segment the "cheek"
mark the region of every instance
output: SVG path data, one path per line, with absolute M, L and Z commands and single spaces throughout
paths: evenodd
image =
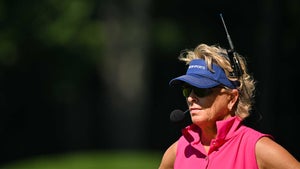
M 227 99 L 225 98 L 220 98 L 213 104 L 212 108 L 213 106 L 215 111 L 217 114 L 223 115 L 227 115 L 229 112 L 229 105 L 230 105 Z
M 216 102 L 215 103 L 215 98 L 213 97 L 207 97 L 204 99 L 199 99 L 199 104 L 204 108 L 211 108 L 215 106 Z

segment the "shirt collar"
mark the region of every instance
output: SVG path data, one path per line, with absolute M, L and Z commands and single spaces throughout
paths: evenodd
M 241 119 L 239 117 L 235 116 L 221 121 L 217 121 L 216 126 L 217 124 L 217 135 L 215 139 L 213 140 L 216 140 L 221 143 L 222 143 L 227 139 L 231 138 L 239 127 L 241 123 Z M 194 124 L 193 124 L 186 127 L 182 130 L 182 133 L 186 140 L 191 143 L 195 143 L 200 142 L 200 138 L 201 130 L 199 127 Z

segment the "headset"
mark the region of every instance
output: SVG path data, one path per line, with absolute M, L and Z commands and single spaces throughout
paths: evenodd
M 236 52 L 235 53 L 234 47 L 229 34 L 223 18 L 222 15 L 223 14 L 220 14 L 227 37 L 230 47 L 231 48 L 227 50 L 227 56 L 225 56 L 229 59 L 230 65 L 233 70 L 229 75 L 233 78 L 237 78 L 236 84 L 238 87 L 240 83 L 244 83 L 243 78 L 240 77 L 244 74 L 244 72 L 241 67 L 239 59 Z M 189 109 L 183 112 L 182 110 L 175 109 L 177 110 L 172 111 L 170 115 L 170 120 L 173 122 L 178 123 L 183 121 L 186 122 L 184 120 L 187 115 L 189 115 Z M 248 118 L 244 120 L 244 122 L 246 125 L 254 127 L 258 121 L 260 121 L 262 118 L 262 114 L 258 112 L 256 115 L 257 116 L 250 115 L 253 116 L 252 118 L 248 117 Z M 250 98 L 250 96 L 247 88 L 245 85 L 245 91 L 248 97 Z M 188 124 L 191 123 L 190 118 L 188 118 Z

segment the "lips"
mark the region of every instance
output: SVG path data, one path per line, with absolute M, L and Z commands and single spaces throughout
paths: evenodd
M 197 110 L 201 110 L 201 108 L 189 108 L 190 111 Z
M 195 114 L 200 110 L 202 109 L 199 108 L 190 108 L 189 110 L 191 115 Z

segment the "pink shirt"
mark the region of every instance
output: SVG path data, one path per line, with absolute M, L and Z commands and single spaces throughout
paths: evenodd
M 183 135 L 179 138 L 176 157 L 174 169 L 258 169 L 255 154 L 255 145 L 258 140 L 264 136 L 273 137 L 269 135 L 261 133 L 253 129 L 248 127 L 241 124 L 241 120 L 237 117 L 232 117 L 232 118 L 217 122 L 217 130 L 218 132 L 216 138 L 212 140 L 210 145 L 210 149 L 207 154 L 203 146 L 200 141 L 200 137 L 201 129 L 195 125 L 188 126 L 181 131 Z

